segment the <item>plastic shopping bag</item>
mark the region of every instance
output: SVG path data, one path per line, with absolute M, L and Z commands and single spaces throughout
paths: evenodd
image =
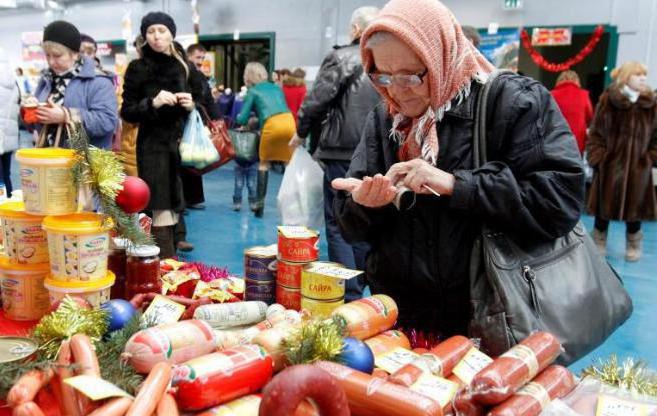
M 210 165 L 219 160 L 219 154 L 210 139 L 210 133 L 203 123 L 200 115 L 197 110 L 193 110 L 189 115 L 183 132 L 183 136 L 179 148 L 182 165 L 198 169 L 202 169 Z
M 324 219 L 323 182 L 324 174 L 320 166 L 312 158 L 305 148 L 299 145 L 294 152 L 283 177 L 277 199 L 278 206 L 280 211 L 283 225 L 294 225 L 307 226 L 314 229 L 323 229 Z

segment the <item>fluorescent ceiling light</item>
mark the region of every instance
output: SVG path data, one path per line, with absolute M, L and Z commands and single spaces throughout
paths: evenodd
M 0 0 L 0 7 L 5 8 L 15 8 L 17 7 L 16 0 Z

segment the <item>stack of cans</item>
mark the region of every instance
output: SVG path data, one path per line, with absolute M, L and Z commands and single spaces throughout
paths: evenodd
M 288 309 L 300 310 L 301 306 L 301 290 L 302 272 L 307 265 L 319 259 L 319 232 L 306 227 L 296 226 L 278 226 L 278 254 L 277 275 L 276 302 L 284 306 Z
M 269 305 L 276 303 L 276 290 L 277 246 L 274 244 L 267 246 L 259 246 L 246 249 L 244 253 L 245 298 L 248 301 L 261 301 Z
M 311 313 L 311 315 L 319 317 L 327 317 L 338 307 L 344 304 L 345 292 L 345 284 L 347 280 L 354 278 L 363 272 L 345 268 L 340 264 L 328 262 L 314 262 L 307 265 L 302 272 L 301 283 L 301 308 Z

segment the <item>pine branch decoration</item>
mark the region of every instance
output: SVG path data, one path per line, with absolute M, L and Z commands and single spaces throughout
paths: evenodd
M 290 363 L 294 365 L 299 364 L 313 363 L 317 361 L 336 361 L 343 348 L 343 343 L 344 327 L 339 322 L 334 319 L 326 320 L 311 320 L 303 323 L 299 328 L 283 341 L 283 347 L 287 358 Z
M 646 362 L 639 360 L 628 358 L 620 365 L 616 355 L 611 355 L 609 359 L 605 361 L 600 359 L 597 365 L 593 365 L 583 370 L 582 376 L 590 376 L 596 378 L 605 383 L 610 385 L 619 387 L 630 391 L 657 397 L 657 374 L 649 370 Z

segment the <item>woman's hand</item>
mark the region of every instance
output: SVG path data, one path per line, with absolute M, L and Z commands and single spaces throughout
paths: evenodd
M 54 104 L 50 99 L 46 105 L 42 105 L 37 108 L 36 112 L 38 123 L 43 124 L 63 124 L 66 120 L 66 113 L 63 107 L 55 104 Z
M 303 146 L 306 140 L 301 138 L 295 133 L 291 140 L 288 142 L 288 146 L 293 149 L 296 149 L 299 145 Z
M 192 111 L 195 107 L 195 105 L 191 93 L 180 92 L 175 94 L 177 98 L 177 103 L 181 106 L 188 111 Z
M 388 177 L 378 174 L 373 177 L 366 176 L 361 180 L 354 178 L 340 178 L 332 181 L 332 187 L 335 189 L 350 192 L 353 200 L 357 203 L 366 207 L 373 208 L 378 208 L 390 204 L 394 199 L 397 192 L 397 187 L 393 186 L 391 181 Z
M 178 99 L 175 94 L 165 90 L 161 90 L 153 100 L 153 108 L 158 109 L 165 105 L 174 106 L 178 103 Z
M 430 194 L 451 195 L 453 191 L 455 179 L 453 175 L 437 168 L 422 159 L 414 159 L 410 161 L 397 163 L 392 166 L 386 174 L 391 183 L 403 185 L 418 194 Z

